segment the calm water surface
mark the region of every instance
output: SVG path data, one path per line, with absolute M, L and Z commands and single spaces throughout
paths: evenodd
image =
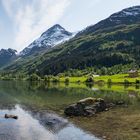
M 127 91 L 126 88 L 122 89 L 117 88 L 117 92 L 112 90 L 108 87 L 103 90 L 102 88 L 94 87 L 87 87 L 82 85 L 78 86 L 74 85 L 73 86 L 69 85 L 70 86 L 58 85 L 51 85 L 38 83 L 18 82 L 10 81 L 12 82 L 6 81 L 1 81 L 0 84 L 0 140 L 100 140 L 92 134 L 83 130 L 77 126 L 68 121 L 68 119 L 63 115 L 63 111 L 66 106 L 75 102 L 79 100 L 90 96 L 97 97 L 101 97 L 107 100 L 118 100 L 125 99 L 127 103 L 135 102 L 135 97 L 137 100 L 139 89 Z M 5 119 L 4 116 L 6 114 L 11 114 L 18 115 L 18 120 L 9 119 Z M 133 101 L 129 98 L 134 98 Z M 126 90 L 127 94 L 123 91 Z
M 94 137 L 94 135 L 84 131 L 68 121 L 67 119 L 56 114 L 54 110 L 60 110 L 64 105 L 65 104 L 70 103 L 74 97 L 70 95 L 67 98 L 67 93 L 62 92 L 61 96 L 62 88 L 60 91 L 54 88 L 49 88 L 45 86 L 41 87 L 41 84 L 38 88 L 38 84 L 25 83 L 21 82 L 14 82 L 2 81 L 4 82 L 0 82 L 0 140 L 98 140 L 98 138 Z M 11 119 L 5 119 L 4 116 L 6 114 L 11 114 L 18 115 L 18 119 L 17 120 Z

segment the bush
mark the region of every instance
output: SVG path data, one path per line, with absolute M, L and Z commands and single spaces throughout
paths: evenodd
M 135 83 L 138 84 L 140 84 L 140 80 L 136 79 Z
M 82 81 L 78 80 L 77 83 L 80 83 Z
M 129 85 L 130 84 L 128 80 L 125 79 L 124 82 L 125 85 Z
M 45 82 L 50 82 L 51 80 L 51 76 L 45 76 L 44 79 Z
M 70 82 L 69 78 L 66 78 L 65 81 L 65 83 L 69 83 Z
M 38 81 L 42 79 L 36 74 L 31 74 L 33 75 L 30 75 L 28 80 L 33 81 Z
M 92 77 L 88 77 L 85 82 L 88 83 L 93 83 L 94 81 Z
M 56 83 L 59 82 L 59 77 L 53 77 L 52 80 L 52 82 Z
M 13 80 L 13 79 L 7 76 L 5 76 L 0 79 L 4 80 Z

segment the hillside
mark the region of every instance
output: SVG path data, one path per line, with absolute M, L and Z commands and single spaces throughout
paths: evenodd
M 112 15 L 108 18 L 100 22 L 95 25 L 88 27 L 84 30 L 80 32 L 73 38 L 67 42 L 49 51 L 44 54 L 40 55 L 33 59 L 31 56 L 29 59 L 21 59 L 9 66 L 4 69 L 9 71 L 18 72 L 32 73 L 36 72 L 41 75 L 52 74 L 57 74 L 66 71 L 70 69 L 84 69 L 88 67 L 95 67 L 99 68 L 104 67 L 110 67 L 121 64 L 125 65 L 133 63 L 138 66 L 140 66 L 140 41 L 139 37 L 140 35 L 140 5 L 135 7 L 128 8 Z

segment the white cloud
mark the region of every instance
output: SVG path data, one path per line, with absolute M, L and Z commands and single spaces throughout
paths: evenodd
M 44 31 L 51 26 L 57 23 L 58 20 L 62 17 L 67 6 L 69 5 L 70 1 L 71 0 L 30 0 L 32 1 L 26 0 L 2 0 L 3 5 L 6 11 L 9 16 L 13 21 L 15 25 L 16 34 L 15 39 L 15 45 L 16 49 L 20 51 L 25 47 L 29 45 L 29 43 L 30 43 Z

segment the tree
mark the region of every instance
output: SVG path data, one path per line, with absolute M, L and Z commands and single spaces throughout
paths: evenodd
M 92 77 L 88 77 L 85 82 L 88 83 L 93 83 L 94 81 Z
M 37 81 L 41 80 L 41 79 L 38 75 L 34 73 L 35 74 L 30 75 L 29 78 L 30 81 Z
M 69 83 L 69 79 L 68 76 L 65 80 L 65 83 L 68 84 Z

